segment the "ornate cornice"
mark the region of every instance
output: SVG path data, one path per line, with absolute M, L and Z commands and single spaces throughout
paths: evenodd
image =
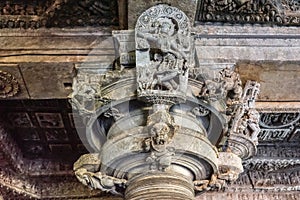
M 37 1 L 39 0 L 21 2 L 14 0 L 12 1 L 4 1 L 0 3 L 0 29 L 5 28 L 37 29 L 43 27 L 49 28 L 56 27 L 64 27 L 101 26 L 118 26 L 118 3 L 116 0 L 112 1 L 107 0 L 101 1 L 96 0 L 88 1 L 51 0 Z
M 198 6 L 198 11 L 196 21 L 201 22 L 214 22 L 237 23 L 249 23 L 253 24 L 257 23 L 262 24 L 269 24 L 289 26 L 291 25 L 296 26 L 300 26 L 300 5 L 299 1 L 295 0 L 287 0 L 275 1 L 269 0 L 263 1 L 241 0 L 235 0 L 231 1 L 223 0 L 214 1 L 206 0 L 200 0 Z
M 250 159 L 243 162 L 244 169 L 250 170 L 254 171 L 255 170 L 261 171 L 267 173 L 276 171 L 281 170 L 283 170 L 300 166 L 300 158 L 262 158 L 256 157 L 251 159 Z

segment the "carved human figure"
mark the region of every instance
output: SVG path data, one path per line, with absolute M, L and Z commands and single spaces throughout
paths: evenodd
M 243 91 L 242 87 L 242 83 L 238 74 L 229 68 L 227 67 L 220 72 L 222 82 L 222 86 L 225 91 L 227 95 L 228 104 L 230 104 L 239 99 L 242 95 Z
M 164 53 L 170 53 L 174 54 L 177 58 L 178 59 L 183 59 L 187 60 L 187 54 L 184 52 L 189 50 L 190 48 L 190 43 L 182 34 L 178 34 L 177 30 L 178 28 L 176 24 L 172 21 L 172 19 L 166 17 L 162 17 L 155 20 L 152 25 L 152 29 L 148 30 L 144 32 L 139 32 L 138 30 L 137 34 L 138 38 L 140 38 L 138 41 L 138 46 L 142 49 L 151 48 L 155 49 L 159 49 Z
M 258 112 L 255 109 L 251 108 L 250 108 L 248 112 L 249 119 L 248 120 L 248 126 L 251 131 L 251 137 L 252 141 L 256 143 L 257 145 L 258 141 L 258 134 L 260 133 L 259 120 L 260 116 Z

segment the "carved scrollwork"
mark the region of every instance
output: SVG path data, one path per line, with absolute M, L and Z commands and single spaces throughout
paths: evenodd
M 245 169 L 255 171 L 257 171 L 255 170 L 265 172 L 267 173 L 285 169 L 292 168 L 298 166 L 300 166 L 300 159 L 294 158 L 285 159 L 277 158 L 252 158 L 254 159 L 250 159 L 243 162 L 243 165 Z
M 234 0 L 230 1 L 226 0 L 217 0 L 213 1 L 207 0 L 202 0 L 199 4 L 200 8 L 198 11 L 198 21 L 216 21 L 220 22 L 243 23 L 266 23 L 284 25 L 300 25 L 300 17 L 299 12 L 300 6 L 299 1 L 295 0 L 282 0 L 278 1 L 266 0 Z
M 262 113 L 260 119 L 260 126 L 262 126 L 264 128 L 282 128 L 292 126 L 297 122 L 300 120 L 300 113 L 295 112 L 293 113 Z
M 248 158 L 252 156 L 256 153 L 256 146 L 258 143 L 258 135 L 260 131 L 259 122 L 259 114 L 254 108 L 255 100 L 259 92 L 260 85 L 253 81 L 247 81 L 244 91 L 241 97 L 237 103 L 230 105 L 233 107 L 233 111 L 229 118 L 229 126 L 230 126 L 228 131 L 229 135 L 229 148 L 238 155 L 242 158 Z
M 0 70 L 0 98 L 6 98 L 11 97 L 16 95 L 19 91 L 20 90 L 18 81 L 17 81 L 13 75 L 7 72 L 3 71 Z

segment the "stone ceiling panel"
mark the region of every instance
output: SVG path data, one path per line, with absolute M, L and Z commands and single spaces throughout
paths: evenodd
M 25 158 L 32 159 L 49 159 L 53 161 L 57 160 L 72 164 L 78 157 L 80 155 L 87 152 L 79 138 L 76 129 L 73 125 L 73 118 L 76 114 L 72 113 L 72 109 L 66 99 L 58 100 L 51 99 L 53 100 L 20 100 L 0 101 L 0 108 L 3 118 L 6 119 L 6 126 L 9 131 L 23 153 Z M 77 119 L 76 123 L 79 124 L 81 120 Z

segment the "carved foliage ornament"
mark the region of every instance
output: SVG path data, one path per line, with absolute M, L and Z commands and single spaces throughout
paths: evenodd
M 265 23 L 283 25 L 300 25 L 300 0 L 280 0 L 276 1 L 270 0 L 201 0 L 199 3 L 197 19 L 195 20 L 202 22 L 218 22 L 241 23 Z
M 19 85 L 17 81 L 13 75 L 7 72 L 5 72 L 0 70 L 0 98 L 6 98 L 14 96 L 19 92 Z

